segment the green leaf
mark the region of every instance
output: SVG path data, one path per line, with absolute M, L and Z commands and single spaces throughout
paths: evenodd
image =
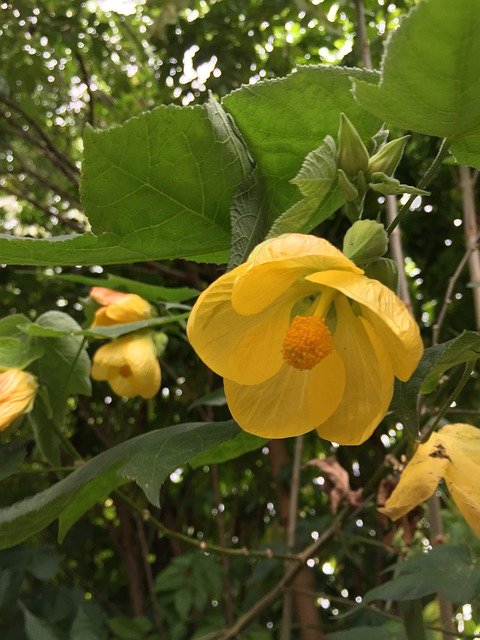
M 390 409 L 395 412 L 405 426 L 416 436 L 418 435 L 419 421 L 417 406 L 419 393 L 427 394 L 432 392 L 436 387 L 442 374 L 449 369 L 459 364 L 463 364 L 480 358 L 480 334 L 470 331 L 464 331 L 460 336 L 444 343 L 426 349 L 416 370 L 407 382 L 395 381 L 394 395 Z
M 28 640 L 60 640 L 59 636 L 58 636 L 49 624 L 45 621 L 32 614 L 22 602 L 18 602 L 24 614 L 25 624 L 25 632 Z
M 452 602 L 469 602 L 480 593 L 480 566 L 473 564 L 469 549 L 464 545 L 442 545 L 434 548 L 427 553 L 420 553 L 396 564 L 397 571 L 394 578 L 367 592 L 362 603 L 367 604 L 377 599 L 386 600 L 414 600 L 433 593 L 439 593 Z
M 78 608 L 75 618 L 74 618 L 70 632 L 70 640 L 106 640 L 107 636 L 106 629 L 104 628 L 103 621 L 97 611 L 92 611 L 87 608 L 88 603 L 82 603 Z
M 307 154 L 303 162 L 299 173 L 290 181 L 297 186 L 305 198 L 316 198 L 321 202 L 326 196 L 336 178 L 337 170 L 337 151 L 334 139 L 330 136 L 326 136 L 322 144 L 316 149 Z
M 264 177 L 269 205 L 269 220 L 270 224 L 284 211 L 291 207 L 298 199 L 297 187 L 289 182 L 297 175 L 305 158 L 314 148 L 312 141 L 321 141 L 328 135 L 336 135 L 339 127 L 340 114 L 344 112 L 366 142 L 380 127 L 381 122 L 358 106 L 350 91 L 351 77 L 360 78 L 368 82 L 375 82 L 378 74 L 358 69 L 320 66 L 301 67 L 285 78 L 270 80 L 243 87 L 226 96 L 221 103 L 233 116 L 236 123 L 256 161 L 260 174 Z
M 265 187 L 257 169 L 255 167 L 247 176 L 234 195 L 230 210 L 232 233 L 231 253 L 228 266 L 230 270 L 245 261 L 249 254 L 256 245 L 264 239 L 267 229 L 267 220 L 268 214 L 266 206 L 266 200 Z
M 449 369 L 457 365 L 477 360 L 480 356 L 480 334 L 472 331 L 464 331 L 461 335 L 436 347 L 431 348 L 431 353 L 435 353 L 435 358 L 430 359 L 430 368 L 421 385 L 421 393 L 428 394 L 435 390 L 442 374 Z M 425 350 L 430 352 L 430 349 Z
M 45 403 L 41 399 L 35 403 L 33 409 L 28 415 L 28 420 L 31 426 L 37 447 L 40 453 L 47 462 L 53 467 L 59 467 L 61 463 L 60 458 L 60 441 L 52 424 L 52 420 L 48 413 Z
M 154 505 L 159 506 L 159 490 L 164 480 L 172 471 L 203 451 L 238 435 L 239 431 L 233 421 L 214 423 L 190 423 L 177 425 L 144 434 L 113 447 L 88 461 L 67 477 L 42 492 L 6 508 L 0 510 L 0 548 L 6 548 L 20 543 L 47 526 L 66 511 L 65 522 L 61 524 L 61 536 L 65 535 L 67 527 L 73 523 L 75 514 L 79 518 L 79 511 L 92 504 L 107 492 L 129 480 L 133 480 L 144 490 L 147 497 Z M 78 496 L 81 505 L 75 505 Z
M 65 335 L 62 337 L 36 338 L 37 343 L 45 347 L 45 354 L 41 359 L 37 360 L 32 368 L 40 381 L 47 388 L 53 420 L 60 424 L 63 420 L 68 396 L 74 394 L 91 395 L 90 360 L 86 351 L 84 341 L 79 337 L 71 335 Z M 80 331 L 81 329 L 77 322 L 67 314 L 57 311 L 49 311 L 39 317 L 36 322 L 37 326 L 60 331 L 64 334 L 72 334 Z
M 157 286 L 110 274 L 105 278 L 97 278 L 85 276 L 77 274 L 57 274 L 51 277 L 66 281 L 75 282 L 89 286 L 96 287 L 104 287 L 129 293 L 135 293 L 147 300 L 154 303 L 163 302 L 182 302 L 198 296 L 199 292 L 195 289 L 188 287 L 181 287 L 177 288 Z
M 17 442 L 13 442 L 9 444 L 0 444 L 0 481 L 10 476 L 15 473 L 24 460 L 26 455 L 26 451 L 23 443 Z
M 318 199 L 310 199 L 304 198 L 295 204 L 277 218 L 268 233 L 268 237 L 274 237 L 283 233 L 292 232 L 297 232 L 308 233 L 318 225 L 329 217 L 340 207 L 344 204 L 345 198 L 337 187 L 334 187 L 327 196 L 324 201 L 320 204 Z
M 31 321 L 27 317 L 22 314 L 12 314 L 4 317 L 0 319 L 0 336 L 15 337 L 21 338 L 24 333 L 22 329 L 25 325 L 31 324 Z
M 195 400 L 189 405 L 188 409 L 190 410 L 196 407 L 201 406 L 223 406 L 226 404 L 226 400 L 224 390 L 222 386 L 220 388 L 208 393 L 201 397 Z
M 348 629 L 343 631 L 333 632 L 328 634 L 328 640 L 404 640 L 405 638 L 403 631 L 398 624 L 392 625 L 388 624 L 388 625 L 373 627 L 361 626 Z
M 21 341 L 20 339 L 11 337 L 0 337 L 0 368 L 4 369 L 9 368 L 14 368 L 23 369 L 36 360 L 37 360 L 44 354 L 44 350 L 41 345 L 35 344 L 28 340 Z
M 92 227 L 92 233 L 44 239 L 13 239 L 3 236 L 0 240 L 0 259 L 10 264 L 99 264 L 124 263 L 180 257 L 205 261 L 225 261 L 230 241 L 229 205 L 232 197 L 243 177 L 243 170 L 237 155 L 238 150 L 232 139 L 213 127 L 206 106 L 182 108 L 171 105 L 159 107 L 129 120 L 125 124 L 102 131 L 85 130 L 81 188 L 83 205 Z
M 143 640 L 146 634 L 153 630 L 153 626 L 150 620 L 144 616 L 132 618 L 124 616 L 113 617 L 108 619 L 108 625 L 110 629 L 115 635 L 118 640 Z
M 373 181 L 368 186 L 375 191 L 387 195 L 413 194 L 414 195 L 429 195 L 430 192 L 407 185 L 401 183 L 396 179 L 381 172 L 376 172 L 372 174 L 371 180 Z
M 202 467 L 205 465 L 221 463 L 237 458 L 242 455 L 251 451 L 257 450 L 268 442 L 268 440 L 243 431 L 241 431 L 236 437 L 229 441 L 215 446 L 190 460 L 189 463 L 192 468 Z
M 416 5 L 402 21 L 400 27 L 393 32 L 387 43 L 382 64 L 380 83 L 376 85 L 355 79 L 354 93 L 360 105 L 391 125 L 429 135 L 455 139 L 451 149 L 460 162 L 467 162 L 475 166 L 480 166 L 480 82 L 480 41 L 477 35 L 480 29 L 480 0 L 457 3 L 453 12 L 451 0 L 424 0 Z
M 427 640 L 423 620 L 423 609 L 421 599 L 409 600 L 400 603 L 400 610 L 407 635 L 408 640 Z

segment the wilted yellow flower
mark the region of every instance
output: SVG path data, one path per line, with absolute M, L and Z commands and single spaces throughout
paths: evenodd
M 425 444 L 420 445 L 402 473 L 399 483 L 381 510 L 392 519 L 396 520 L 433 495 L 441 478 L 444 478 L 453 500 L 468 523 L 476 533 L 480 535 L 480 485 L 478 480 L 480 473 L 480 429 L 467 424 L 450 424 L 445 426 L 437 433 L 433 433 Z
M 93 379 L 108 382 L 113 391 L 118 395 L 128 397 L 140 396 L 147 399 L 154 397 L 160 388 L 161 378 L 161 372 L 156 353 L 154 342 L 151 335 L 134 333 L 116 339 L 100 347 L 95 353 L 93 358 L 92 373 Z
M 99 287 L 93 287 L 90 292 L 90 296 L 98 303 L 102 306 L 96 311 L 92 327 L 101 326 L 107 326 L 138 321 L 150 318 L 152 315 L 152 307 L 148 302 L 136 294 L 128 294 L 111 290 L 107 288 Z
M 392 396 L 394 375 L 404 381 L 410 377 L 422 354 L 422 346 L 417 325 L 400 299 L 389 289 L 377 281 L 366 277 L 359 268 L 326 240 L 303 234 L 286 234 L 260 244 L 245 263 L 222 276 L 200 295 L 190 315 L 187 331 L 191 344 L 206 364 L 223 377 L 227 401 L 233 417 L 244 430 L 264 437 L 277 438 L 299 435 L 315 428 L 322 437 L 342 444 L 358 444 L 367 439 L 386 413 Z
M 28 372 L 18 369 L 9 369 L 0 373 L 0 430 L 4 430 L 21 415 L 29 412 L 32 408 L 37 389 L 37 385 L 36 378 Z

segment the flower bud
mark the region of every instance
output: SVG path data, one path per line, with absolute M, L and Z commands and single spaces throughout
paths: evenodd
M 157 355 L 158 359 L 162 357 L 167 347 L 169 341 L 168 336 L 163 332 L 159 331 L 153 333 L 152 337 L 154 342 Z
M 382 146 L 378 152 L 370 158 L 368 165 L 368 174 L 371 175 L 376 172 L 380 172 L 390 176 L 394 173 L 403 155 L 404 149 L 409 136 L 405 136 L 400 138 L 393 140 Z
M 357 189 L 354 184 L 350 181 L 343 170 L 338 169 L 337 173 L 338 177 L 338 185 L 343 195 L 347 201 L 352 201 L 356 199 L 359 194 Z
M 366 266 L 365 270 L 365 274 L 370 278 L 377 280 L 389 288 L 394 292 L 397 293 L 398 289 L 398 269 L 394 260 L 383 257 Z
M 339 143 L 338 168 L 342 170 L 349 176 L 356 176 L 359 171 L 366 171 L 368 167 L 369 157 L 367 150 L 360 136 L 355 128 L 345 115 L 342 112 L 341 117 L 338 137 Z
M 354 223 L 347 232 L 344 238 L 343 249 L 344 255 L 358 265 L 366 265 L 379 259 L 387 251 L 388 245 L 388 237 L 383 225 L 373 220 L 359 220 Z

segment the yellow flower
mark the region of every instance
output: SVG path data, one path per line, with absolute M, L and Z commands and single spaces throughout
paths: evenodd
M 367 439 L 386 413 L 392 396 L 394 376 L 406 381 L 415 369 L 423 350 L 418 328 L 405 306 L 392 291 L 375 280 L 367 278 L 359 268 L 326 240 L 303 234 L 286 234 L 260 244 L 245 263 L 222 276 L 200 295 L 190 315 L 187 331 L 191 344 L 208 366 L 223 377 L 227 401 L 233 417 L 244 430 L 264 437 L 277 438 L 299 435 L 315 428 L 322 437 L 342 444 L 358 444 Z
M 450 424 L 445 426 L 437 433 L 433 433 L 425 444 L 420 445 L 402 473 L 399 483 L 381 510 L 392 519 L 396 520 L 433 495 L 441 478 L 445 479 L 452 498 L 470 526 L 480 535 L 480 486 L 478 479 L 480 472 L 480 429 L 467 424 Z
M 106 326 L 139 321 L 152 317 L 152 307 L 148 302 L 136 294 L 128 294 L 111 290 L 107 288 L 99 287 L 93 287 L 90 292 L 90 296 L 98 303 L 102 306 L 96 311 L 92 327 L 101 326 Z
M 138 395 L 146 399 L 154 397 L 160 388 L 161 378 L 161 372 L 156 353 L 154 342 L 150 335 L 134 333 L 118 338 L 100 347 L 95 353 L 93 358 L 92 373 L 93 379 L 108 382 L 113 391 L 118 395 L 131 398 Z
M 37 385 L 36 378 L 31 374 L 25 371 L 18 369 L 9 369 L 0 373 L 0 430 L 4 430 L 20 416 L 25 413 L 28 413 L 32 408 L 37 389 Z

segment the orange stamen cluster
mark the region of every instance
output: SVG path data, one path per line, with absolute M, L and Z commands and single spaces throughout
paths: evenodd
M 325 323 L 323 319 L 317 316 L 299 316 L 297 315 L 292 322 L 284 337 L 283 344 L 283 357 L 285 361 L 293 367 L 299 370 L 310 370 L 333 351 L 333 340 L 332 335 Z

